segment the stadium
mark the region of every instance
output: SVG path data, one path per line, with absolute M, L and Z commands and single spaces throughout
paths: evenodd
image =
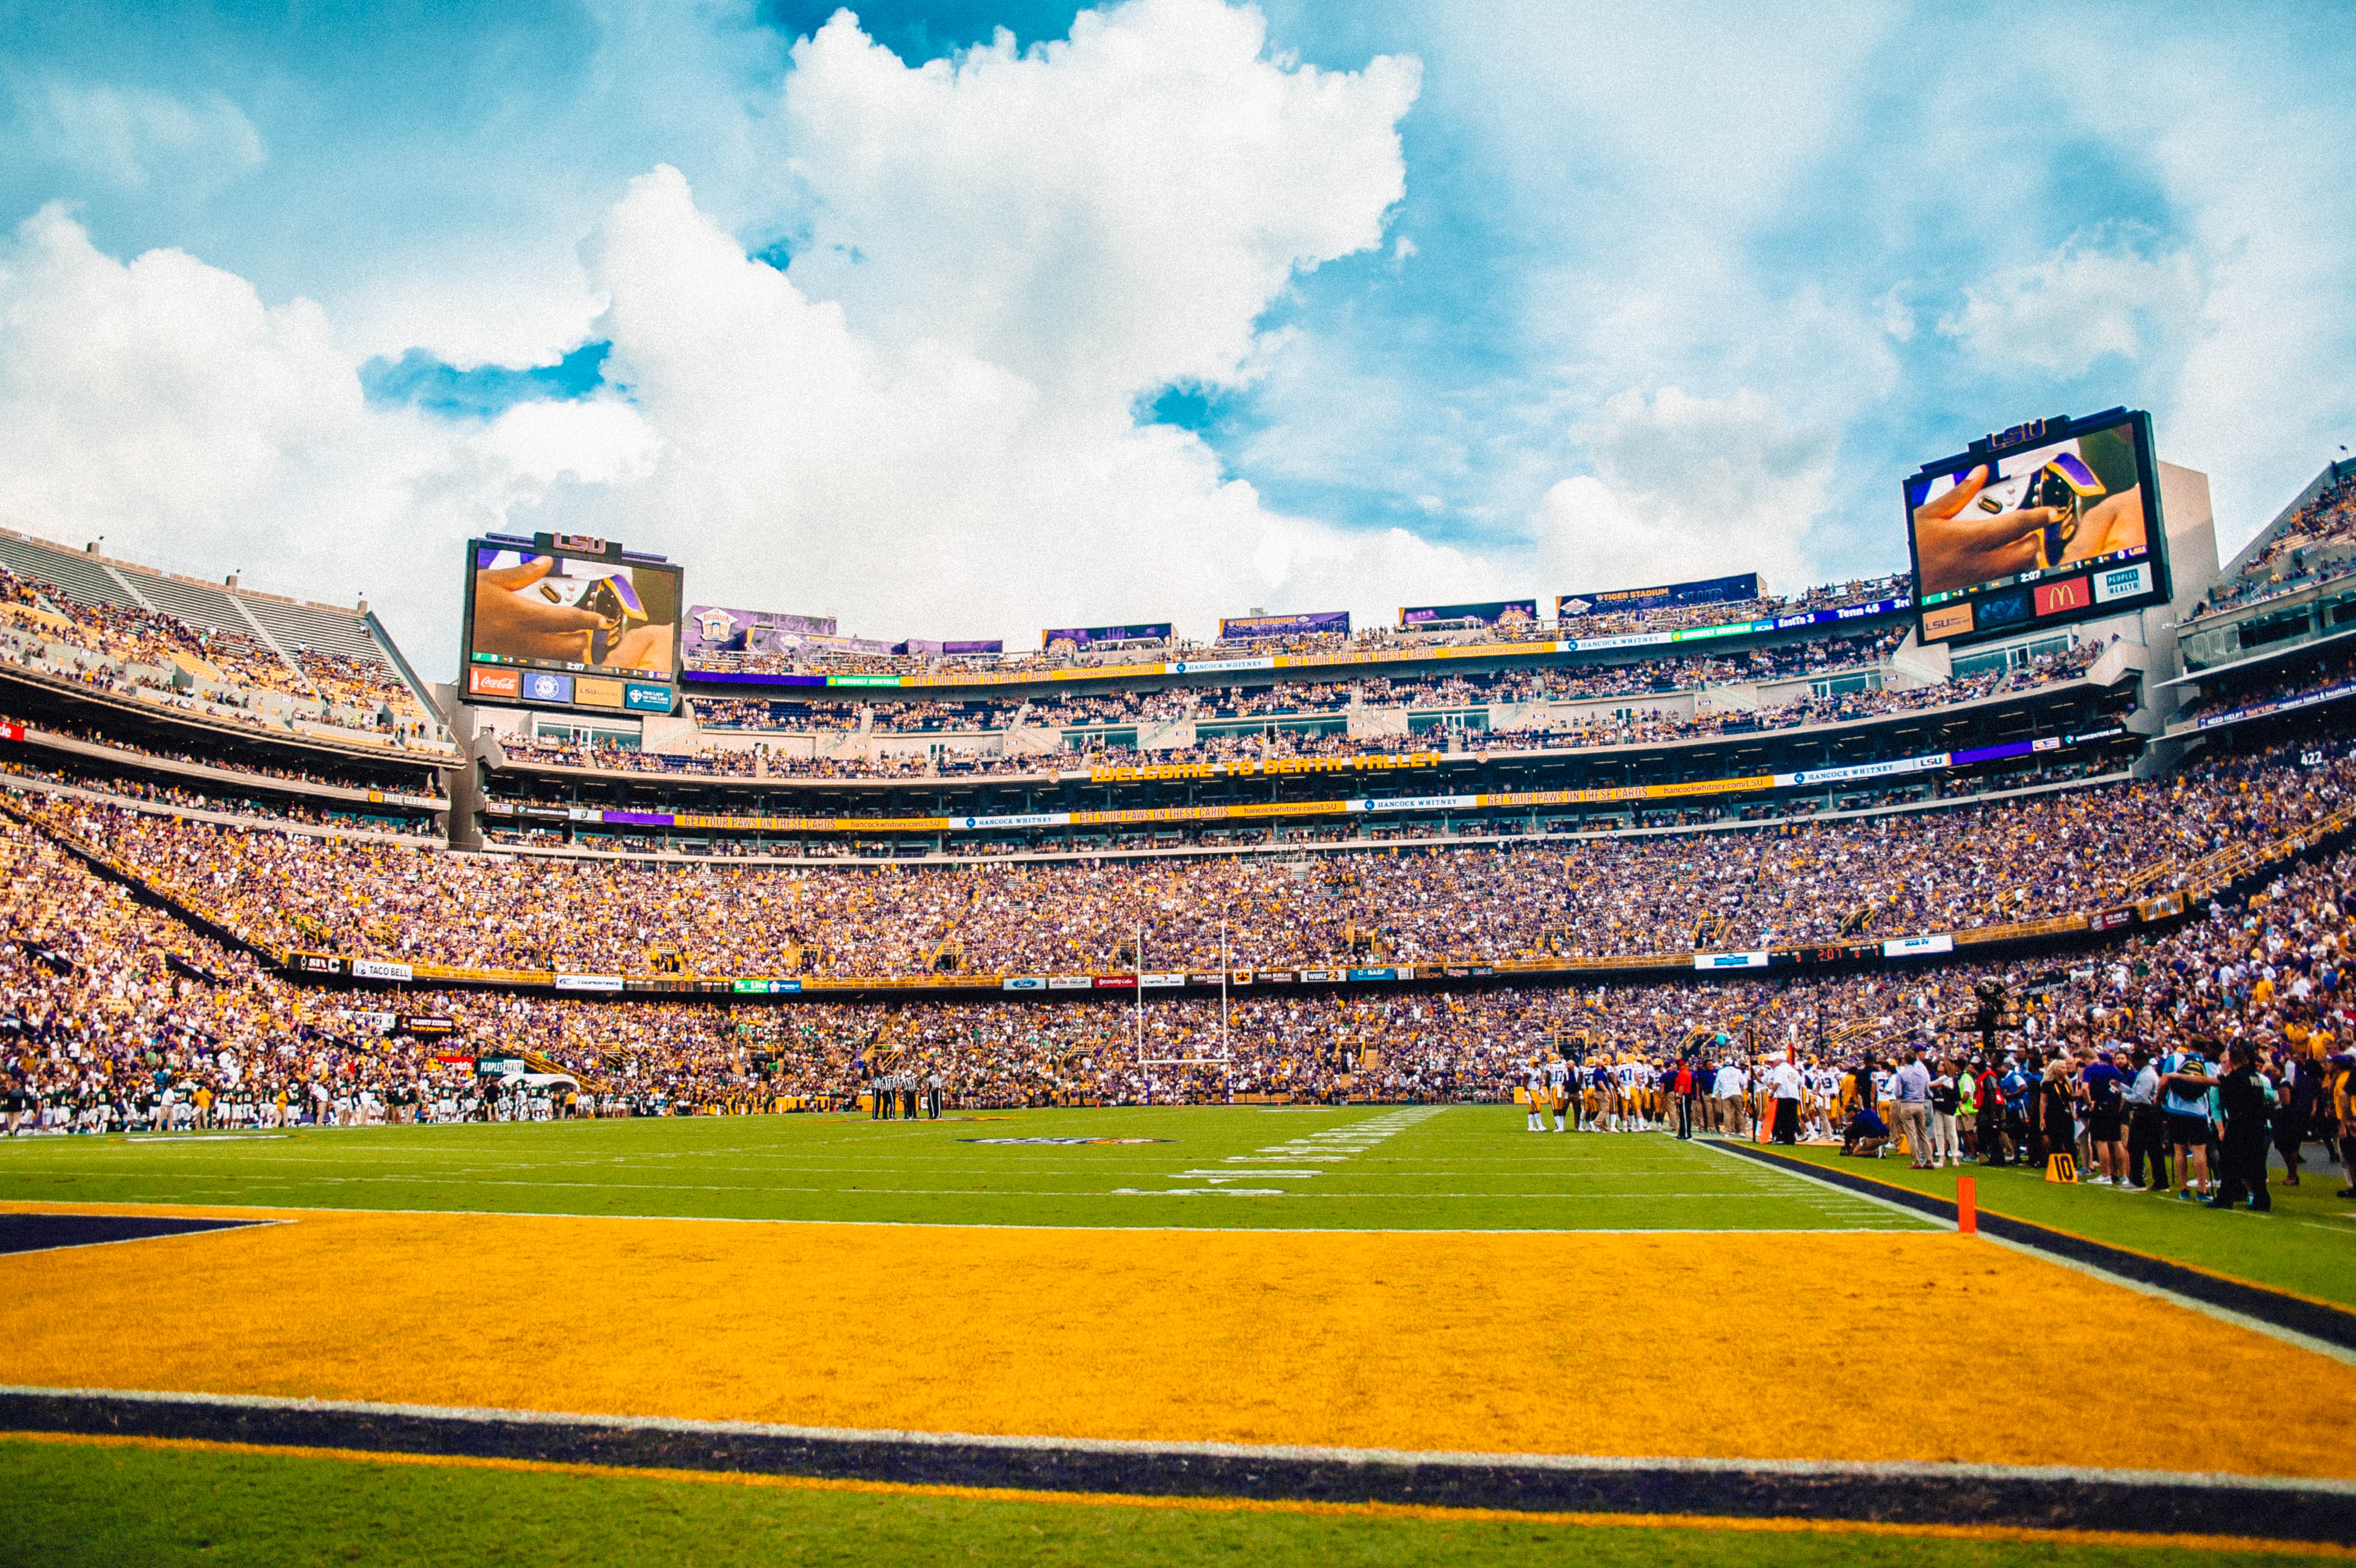
M 549 0 L 519 7 L 161 5 L 13 9 L 0 43 L 0 1563 L 1607 1563 L 1618 1568 L 2168 1568 L 2356 1557 L 2356 193 L 2322 149 L 2356 140 L 2355 34 L 2287 12 L 1298 4 L 1298 0 Z
M 874 1552 L 930 1522 L 998 1544 L 1043 1528 L 1076 1552 L 1370 1551 L 1470 1555 L 1570 1530 L 1667 1553 L 1692 1530 L 1770 1562 L 1867 1550 L 2340 1553 L 2356 1535 L 2342 1434 L 2356 1401 L 2347 1006 L 2356 475 L 2331 467 L 2223 564 L 2201 474 L 2155 460 L 2147 419 L 2121 412 L 1990 435 L 1946 471 L 2047 471 L 2116 430 L 2164 527 L 2091 566 L 2066 559 L 1954 596 L 1901 576 L 1769 596 L 1753 575 L 1549 601 L 1408 607 L 1379 629 L 1338 615 L 1239 618 L 1198 645 L 1159 625 L 1047 629 L 1036 649 L 862 644 L 819 618 L 699 603 L 693 569 L 593 538 L 484 538 L 468 546 L 465 680 L 428 683 L 371 614 L 198 582 L 26 535 L 0 536 L 8 884 L 5 1402 L 18 1486 L 236 1487 L 299 1519 L 349 1486 L 380 1509 L 679 1509 L 701 1529 L 855 1532 Z M 553 582 L 583 627 L 536 644 L 486 601 Z M 2166 1379 L 2076 1377 L 2130 1345 Z M 2003 1371 L 1908 1383 L 1921 1353 Z

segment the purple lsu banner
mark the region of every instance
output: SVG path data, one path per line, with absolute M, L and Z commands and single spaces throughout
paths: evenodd
M 1259 639 L 1323 634 L 1350 635 L 1351 618 L 1347 610 L 1289 615 L 1221 618 L 1219 640 L 1223 642 L 1246 642 Z
M 1534 598 L 1515 601 L 1501 601 L 1402 608 L 1399 613 L 1399 628 L 1408 629 L 1440 622 L 1471 622 L 1493 626 L 1515 618 L 1533 621 L 1537 620 L 1537 603 Z
M 681 642 L 683 659 L 691 662 L 704 655 L 726 653 L 790 654 L 810 637 L 834 638 L 838 628 L 835 618 L 732 607 L 697 605 L 689 607 Z
M 1056 628 L 1043 630 L 1042 648 L 1052 650 L 1058 642 L 1067 643 L 1076 650 L 1084 650 L 1097 644 L 1169 639 L 1173 633 L 1173 623 L 1163 622 L 1078 628 Z
M 1642 610 L 1707 604 L 1747 602 L 1762 596 L 1762 587 L 1756 572 L 1715 578 L 1638 588 L 1564 595 L 1558 599 L 1558 618 L 1574 618 L 1590 614 Z
M 891 651 L 899 655 L 996 655 L 1003 652 L 1003 640 L 935 640 L 912 639 L 894 645 Z

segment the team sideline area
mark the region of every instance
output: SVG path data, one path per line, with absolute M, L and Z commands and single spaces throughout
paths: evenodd
M 0 1463 L 16 1497 L 0 1542 L 19 1559 L 302 1561 L 333 1541 L 387 1561 L 479 1561 L 489 1536 L 424 1528 L 434 1515 L 502 1519 L 501 1545 L 615 1562 L 722 1561 L 997 1553 L 1167 1563 L 1309 1551 L 1342 1562 L 1520 1560 L 1572 1550 L 1605 1561 L 2068 1563 L 2339 1553 L 2355 1495 L 2356 1340 L 2319 1337 L 2035 1246 L 1973 1234 L 1876 1191 L 1837 1187 L 1725 1140 L 1647 1133 L 1533 1134 L 1517 1105 L 956 1111 L 932 1121 L 822 1113 L 12 1140 L 0 1147 Z M 2103 1238 L 2138 1198 L 1988 1180 L 1988 1219 L 2033 1194 L 2041 1223 Z M 2318 1208 L 2300 1254 L 2349 1279 L 2350 1223 Z M 2297 1302 L 2264 1247 L 2245 1247 L 2247 1288 Z M 88 1533 L 87 1510 L 130 1487 L 152 1501 Z M 2088 1374 L 2126 1359 L 2167 1365 L 2166 1380 Z M 663 1521 L 627 1537 L 608 1520 L 623 1507 Z M 2251 1216 L 2167 1214 L 2246 1234 Z M 1925 1368 L 1993 1366 L 1997 1376 L 1925 1376 Z

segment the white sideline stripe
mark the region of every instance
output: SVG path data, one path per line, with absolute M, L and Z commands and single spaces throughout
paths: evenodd
M 2185 1295 L 2158 1285 L 2116 1274 L 2093 1264 L 2051 1252 L 1982 1231 L 1979 1238 L 2056 1266 L 2072 1270 L 2114 1285 L 2198 1312 L 2220 1321 L 2333 1359 L 2346 1365 L 2356 1366 L 2356 1351 L 2228 1308 Z
M 1018 1452 L 1076 1452 L 1146 1456 L 1178 1455 L 1464 1468 L 1504 1466 L 1546 1470 L 1839 1477 L 1875 1479 L 1937 1478 L 2037 1481 L 2275 1491 L 2356 1498 L 2356 1481 L 2211 1472 L 2147 1471 L 1965 1463 L 1839 1461 L 1493 1453 L 1105 1439 L 829 1427 L 679 1418 L 145 1391 L 0 1385 L 0 1395 L 206 1406 L 229 1409 L 423 1418 L 489 1424 L 498 1423 L 838 1442 L 982 1447 Z
M 2155 1298 L 2293 1347 L 2327 1357 L 2346 1365 L 2356 1366 L 2356 1350 L 2154 1284 L 2118 1274 L 2098 1265 L 1983 1231 L 1976 1233 L 1978 1238 L 2048 1264 L 2072 1270 L 2111 1285 Z M 1882 1203 L 1947 1230 L 1948 1223 L 1872 1195 L 1858 1194 L 1872 1202 Z M 1785 1171 L 1799 1180 L 1813 1181 L 1820 1179 L 1801 1172 Z M 1834 1187 L 1834 1190 L 1847 1192 L 1850 1189 Z
M 884 1187 L 795 1187 L 731 1184 L 615 1183 L 566 1180 L 516 1180 L 476 1178 L 466 1184 L 541 1189 L 566 1188 L 651 1190 L 668 1192 L 733 1192 L 894 1197 L 928 1196 L 977 1198 L 1001 1198 L 1019 1197 L 1086 1197 L 1100 1195 L 1100 1189 L 1074 1187 L 1057 1189 L 935 1188 Z M 1821 1209 L 1829 1206 L 1787 1190 L 1770 1187 L 1753 1191 L 1718 1189 L 1688 1191 L 1446 1191 L 1331 1190 L 1315 1196 L 1335 1198 L 1483 1199 L 1526 1201 L 1568 1199 L 1703 1199 L 1730 1201 L 1789 1201 Z M 306 1185 L 425 1185 L 467 1178 L 403 1176 L 342 1178 L 313 1177 Z M 267 1183 L 249 1180 L 232 1191 L 297 1185 L 292 1182 Z M 1912 1222 L 1937 1222 L 1910 1210 L 1901 1210 Z M 273 1205 L 247 1202 L 245 1207 L 266 1208 Z M 1395 1176 L 1402 1173 L 1378 1172 L 1375 1175 Z M 1131 1169 L 1129 1175 L 1154 1175 Z
M 145 1145 L 164 1143 L 195 1142 L 212 1143 L 234 1141 L 283 1140 L 293 1137 L 291 1133 L 271 1132 L 223 1132 L 166 1133 L 135 1133 L 120 1134 L 127 1140 Z

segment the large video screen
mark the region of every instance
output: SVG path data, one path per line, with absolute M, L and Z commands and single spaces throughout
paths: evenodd
M 1977 641 L 2166 602 L 2169 592 L 2149 416 L 2116 409 L 2085 420 L 2041 422 L 1981 444 L 1965 454 L 1925 466 L 1902 485 L 1922 643 Z
M 682 568 L 636 555 L 594 540 L 524 542 L 519 540 L 492 539 L 470 541 L 463 641 L 466 697 L 477 700 L 644 713 L 668 713 L 672 710 L 681 631 Z

